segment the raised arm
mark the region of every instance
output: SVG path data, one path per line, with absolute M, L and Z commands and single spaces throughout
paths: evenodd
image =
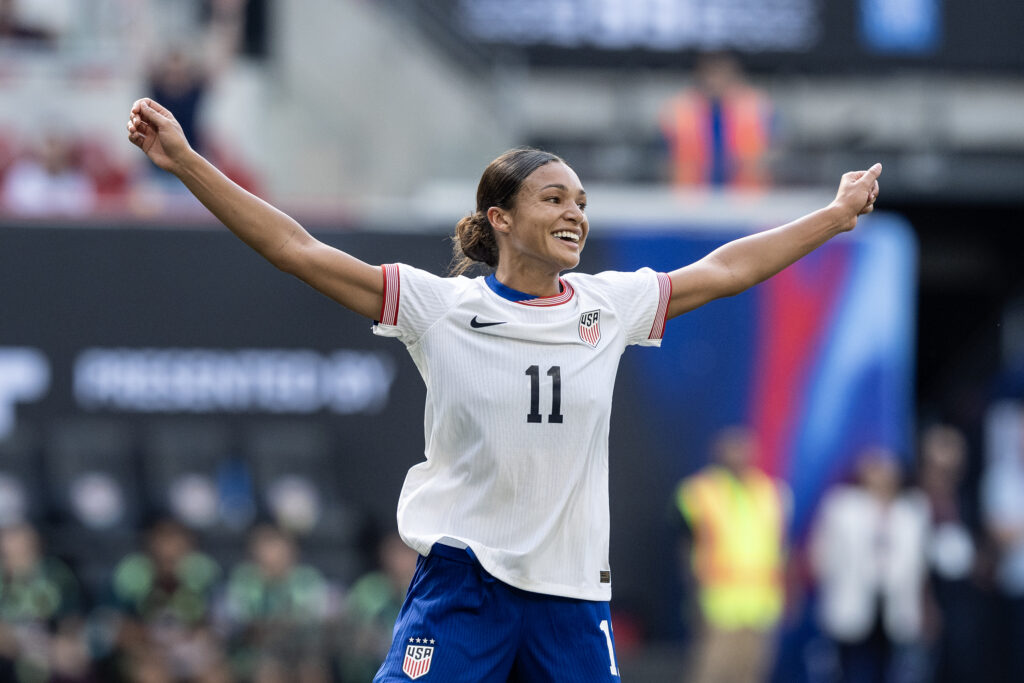
M 171 112 L 152 100 L 145 98 L 134 102 L 127 127 L 130 141 L 141 149 L 159 167 L 177 176 L 192 194 L 218 219 L 237 236 L 278 268 L 293 275 L 353 311 L 371 319 L 379 317 L 383 295 L 383 277 L 381 270 L 315 239 L 294 219 L 237 185 L 191 148 Z
M 878 178 L 882 170 L 881 164 L 876 164 L 867 170 L 851 172 L 843 176 L 835 199 L 828 206 L 780 227 L 744 237 L 725 244 L 698 261 L 670 273 L 672 292 L 667 315 L 671 318 L 699 307 L 715 299 L 736 295 L 774 275 L 820 246 L 837 234 L 853 229 L 859 216 L 872 211 L 879 192 Z

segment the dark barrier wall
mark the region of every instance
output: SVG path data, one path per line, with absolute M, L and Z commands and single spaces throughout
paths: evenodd
M 393 528 L 395 506 L 406 469 L 422 457 L 423 384 L 400 342 L 371 335 L 370 324 L 270 266 L 226 233 L 215 230 L 0 228 L 0 444 L 9 469 L 19 457 L 26 477 L 37 482 L 29 511 L 60 529 L 67 516 L 68 480 L 103 459 L 125 482 L 128 527 L 167 504 L 172 476 L 213 461 L 220 498 L 251 490 L 261 513 L 273 472 L 309 462 L 334 522 L 306 545 L 323 562 L 360 542 L 354 527 Z M 844 473 L 857 448 L 879 442 L 905 452 L 909 442 L 914 252 L 908 230 L 892 217 L 872 216 L 855 238 L 836 241 L 766 285 L 668 323 L 663 349 L 627 349 L 617 385 L 611 433 L 612 561 L 616 610 L 635 616 L 650 638 L 680 633 L 682 591 L 671 500 L 674 483 L 706 461 L 707 446 L 715 430 L 738 421 L 753 424 L 762 439 L 761 465 L 792 484 L 795 495 L 794 535 L 804 535 L 822 488 Z M 591 236 L 582 270 L 653 268 L 665 271 L 696 259 L 739 232 L 701 233 L 632 230 Z M 442 235 L 327 233 L 322 238 L 372 263 L 400 261 L 440 273 L 449 265 L 449 241 Z M 340 562 L 335 576 L 346 581 L 357 568 Z M 102 521 L 104 497 L 87 488 Z M 243 476 L 223 464 L 228 461 L 250 472 Z M 209 542 L 232 545 L 228 533 Z

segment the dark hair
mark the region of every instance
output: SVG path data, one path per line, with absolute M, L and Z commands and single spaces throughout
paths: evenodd
M 498 247 L 492 226 L 486 212 L 492 207 L 511 209 L 524 180 L 539 167 L 552 162 L 562 162 L 561 158 L 551 153 L 532 148 L 517 148 L 505 152 L 490 163 L 484 171 L 478 184 L 475 213 L 463 218 L 457 223 L 453 240 L 453 259 L 452 274 L 462 274 L 476 263 L 483 263 L 492 268 L 496 267 L 498 262 Z

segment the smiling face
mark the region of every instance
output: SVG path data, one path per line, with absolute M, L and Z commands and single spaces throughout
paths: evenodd
M 552 275 L 577 267 L 589 228 L 585 212 L 586 194 L 575 172 L 564 163 L 556 161 L 541 165 L 526 178 L 515 197 L 513 207 L 509 210 L 492 207 L 489 213 L 500 246 L 499 279 L 511 286 L 516 286 L 502 278 L 502 273 L 521 276 L 530 273 L 547 280 Z

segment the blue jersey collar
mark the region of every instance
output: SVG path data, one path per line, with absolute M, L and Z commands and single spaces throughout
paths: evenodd
M 498 281 L 494 273 L 486 276 L 485 281 L 489 288 L 495 293 L 505 299 L 514 302 L 518 302 L 537 299 L 541 297 L 519 291 L 505 285 Z M 560 281 L 560 289 L 564 289 Z

